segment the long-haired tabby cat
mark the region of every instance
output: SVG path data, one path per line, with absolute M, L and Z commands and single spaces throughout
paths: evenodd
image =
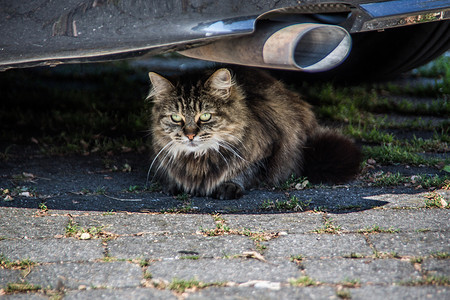
M 359 169 L 360 151 L 349 139 L 332 130 L 319 126 L 310 105 L 300 99 L 299 95 L 285 88 L 283 84 L 263 71 L 246 69 L 234 71 L 223 68 L 216 71 L 202 72 L 198 74 L 187 74 L 176 80 L 169 80 L 153 72 L 149 74 L 152 87 L 148 97 L 153 104 L 151 116 L 152 145 L 154 153 L 154 159 L 150 168 L 159 180 L 165 192 L 174 194 L 184 192 L 200 196 L 210 196 L 221 199 L 232 199 L 241 197 L 245 189 L 263 184 L 276 185 L 288 179 L 291 175 L 306 176 L 313 182 L 344 182 L 354 177 Z

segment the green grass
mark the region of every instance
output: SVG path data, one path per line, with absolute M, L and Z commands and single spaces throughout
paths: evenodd
M 20 270 L 28 269 L 37 264 L 33 261 L 29 259 L 24 259 L 12 261 L 2 254 L 0 254 L 0 268 L 9 269 L 22 269 Z
M 295 196 L 290 196 L 288 200 L 277 200 L 279 199 L 273 200 L 267 199 L 262 203 L 260 207 L 262 210 L 271 211 L 305 211 L 309 209 L 310 200 L 300 200 L 297 196 L 293 195 Z
M 36 285 L 25 282 L 22 282 L 18 283 L 9 283 L 7 284 L 5 289 L 4 289 L 7 294 L 20 293 L 34 292 L 40 290 L 41 288 L 41 286 L 40 285 Z
M 188 280 L 184 280 L 175 278 L 168 284 L 168 289 L 178 293 L 183 293 L 188 289 L 202 289 L 211 286 L 224 286 L 225 284 L 224 282 L 204 283 L 199 281 L 195 279 Z
M 450 286 L 450 279 L 446 276 L 432 275 L 428 275 L 424 278 L 420 279 L 400 282 L 399 284 L 405 286 Z
M 302 276 L 296 279 L 290 279 L 289 282 L 292 286 L 314 286 L 318 284 L 319 284 L 319 282 L 313 279 L 308 276 Z
M 429 255 L 433 258 L 440 259 L 449 259 L 450 257 L 450 253 L 448 252 L 436 252 Z
M 372 225 L 374 226 L 370 227 L 360 230 L 358 230 L 358 233 L 396 233 L 400 232 L 400 230 L 392 228 L 393 227 L 385 228 L 381 227 L 378 225 Z
M 185 256 L 181 256 L 180 259 L 191 260 L 196 260 L 200 259 L 200 256 L 198 255 L 189 255 Z
M 337 234 L 341 232 L 341 228 L 339 225 L 335 225 L 332 219 L 325 219 L 325 224 L 321 227 L 313 231 L 316 233 L 321 234 Z
M 433 191 L 425 195 L 425 207 L 428 208 L 450 208 L 450 204 L 448 203 L 448 199 L 446 199 L 440 194 L 435 191 Z

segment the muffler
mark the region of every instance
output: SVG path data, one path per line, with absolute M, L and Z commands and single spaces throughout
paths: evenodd
M 349 34 L 344 28 L 333 25 L 311 23 L 289 24 L 274 22 L 259 23 L 253 34 L 241 37 L 219 40 L 207 45 L 180 51 L 182 55 L 194 58 L 219 62 L 259 67 L 316 72 L 326 71 L 335 67 L 345 60 L 351 50 L 351 38 Z

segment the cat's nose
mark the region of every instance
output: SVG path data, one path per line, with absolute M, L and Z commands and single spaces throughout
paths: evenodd
M 186 135 L 191 142 L 194 138 L 196 136 L 194 135 L 196 134 L 192 133 L 190 134 L 186 134 Z

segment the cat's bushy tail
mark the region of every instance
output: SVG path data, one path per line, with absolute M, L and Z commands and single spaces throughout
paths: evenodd
M 318 183 L 344 183 L 354 178 L 359 173 L 361 158 L 361 152 L 358 146 L 353 143 L 350 139 L 333 130 L 321 128 L 308 138 L 304 147 L 304 157 L 303 176 L 306 176 L 311 182 Z

